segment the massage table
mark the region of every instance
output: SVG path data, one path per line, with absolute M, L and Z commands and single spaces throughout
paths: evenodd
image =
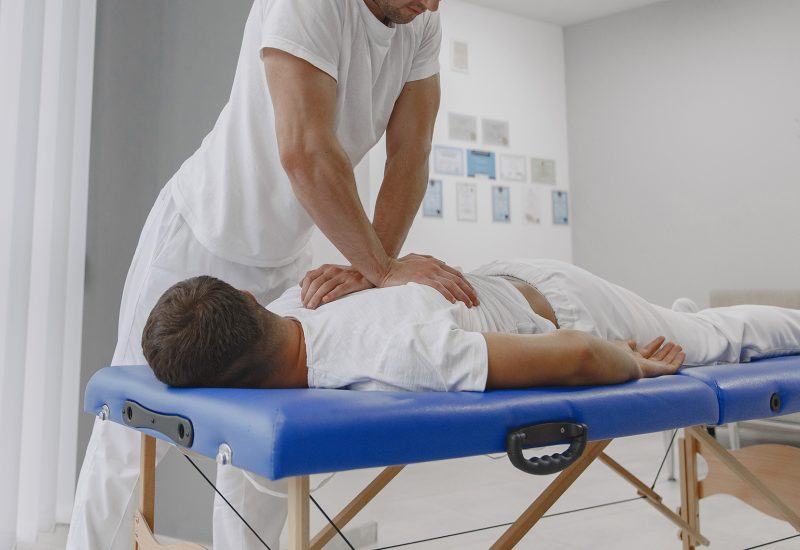
M 256 390 L 246 389 L 171 388 L 157 381 L 148 366 L 117 366 L 101 369 L 90 379 L 85 394 L 85 411 L 142 432 L 140 501 L 134 524 L 135 546 L 138 550 L 191 550 L 203 548 L 194 544 L 160 545 L 153 536 L 156 438 L 180 447 L 184 453 L 201 455 L 272 479 L 289 478 L 289 542 L 291 550 L 320 549 L 338 533 L 330 524 L 312 539 L 309 532 L 309 475 L 381 466 L 386 468 L 331 522 L 341 529 L 408 464 L 507 451 L 512 465 L 531 474 L 558 474 L 547 488 L 500 537 L 492 548 L 512 548 L 595 459 L 604 463 L 634 486 L 640 496 L 678 526 L 684 550 L 710 543 L 700 532 L 699 499 L 718 493 L 732 494 L 768 514 L 787 521 L 800 532 L 800 449 L 779 445 L 758 445 L 730 452 L 708 434 L 706 427 L 744 420 L 768 418 L 800 411 L 800 355 L 741 364 L 686 368 L 674 375 L 610 386 L 538 388 L 470 393 L 365 392 L 313 389 Z M 684 427 L 684 436 L 679 440 L 681 505 L 677 513 L 663 505 L 661 497 L 603 451 L 614 438 L 670 430 Z M 529 457 L 529 448 L 568 444 L 567 450 L 543 457 Z M 709 475 L 698 480 L 697 456 L 708 461 Z

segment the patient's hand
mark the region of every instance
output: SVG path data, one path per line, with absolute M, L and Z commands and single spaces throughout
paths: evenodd
M 685 359 L 685 354 L 680 346 L 672 342 L 668 342 L 662 335 L 642 347 L 638 347 L 635 341 L 619 342 L 613 343 L 634 357 L 644 377 L 654 377 L 677 372 Z
M 350 266 L 326 264 L 307 273 L 300 283 L 301 289 L 301 301 L 306 308 L 313 309 L 332 301 L 345 295 L 374 287 L 362 274 Z

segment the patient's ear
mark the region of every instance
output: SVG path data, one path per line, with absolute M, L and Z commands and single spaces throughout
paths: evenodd
M 254 302 L 254 303 L 258 304 L 258 301 L 254 295 L 250 292 L 246 290 L 239 290 L 240 294 L 241 293 L 246 297 Z

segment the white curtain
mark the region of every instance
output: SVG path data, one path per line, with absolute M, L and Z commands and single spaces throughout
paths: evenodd
M 81 389 L 79 385 L 83 289 L 96 0 L 0 0 L 0 223 L 0 442 L 0 550 L 10 550 L 16 542 L 34 542 L 38 534 L 69 520 L 75 483 L 77 423 Z

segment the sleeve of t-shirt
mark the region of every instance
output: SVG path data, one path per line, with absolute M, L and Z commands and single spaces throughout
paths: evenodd
M 338 80 L 338 67 L 343 31 L 343 16 L 341 3 L 330 0 L 266 0 L 262 19 L 261 48 L 273 48 L 281 50 L 304 60 Z
M 481 333 L 463 330 L 450 320 L 435 320 L 430 322 L 410 324 L 398 327 L 389 339 L 376 368 L 375 377 L 400 388 L 416 391 L 485 391 L 488 374 L 488 352 L 486 342 Z
M 438 12 L 428 12 L 429 15 L 426 21 L 421 42 L 417 50 L 412 63 L 412 67 L 407 81 L 421 80 L 427 78 L 436 74 L 440 71 L 439 58 L 441 43 L 441 30 L 440 17 Z

